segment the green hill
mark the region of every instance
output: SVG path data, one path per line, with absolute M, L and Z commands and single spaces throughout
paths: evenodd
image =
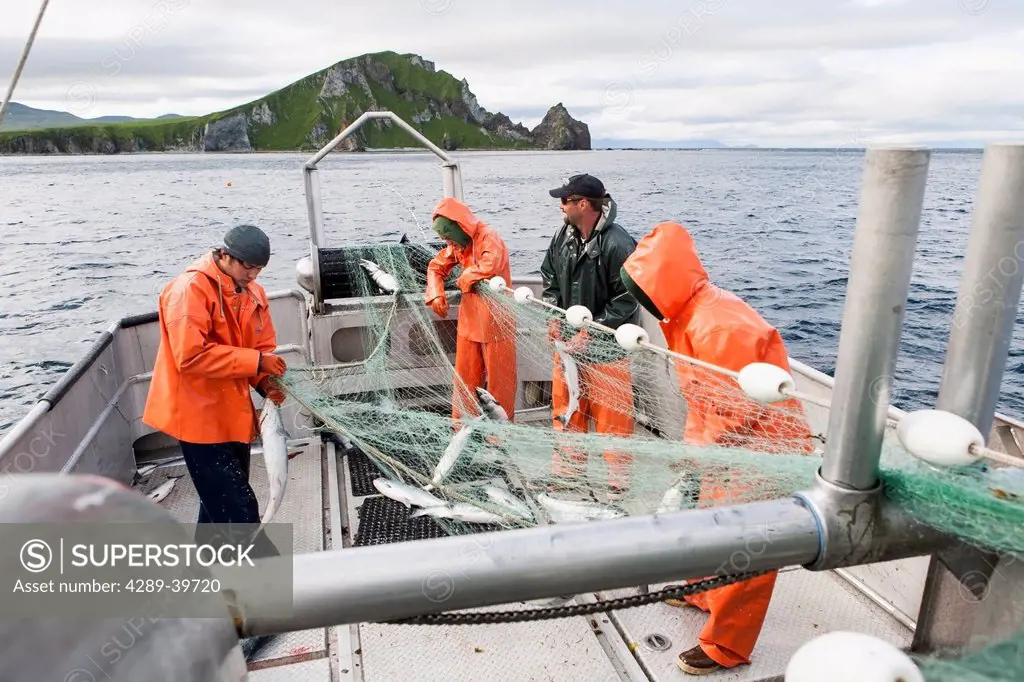
M 262 98 L 228 110 L 195 117 L 165 118 L 103 123 L 80 119 L 83 123 L 25 130 L 0 130 L 0 154 L 107 154 L 149 151 L 235 152 L 317 150 L 367 110 L 391 110 L 439 146 L 448 149 L 591 149 L 588 126 L 572 118 L 560 103 L 550 108 L 542 122 L 531 131 L 500 113 L 492 114 L 479 105 L 465 78 L 461 81 L 418 55 L 381 52 L 348 59 L 298 80 Z M 343 144 L 346 151 L 417 146 L 408 133 L 388 121 L 370 121 Z
M 126 116 L 105 116 L 88 119 L 82 118 L 68 112 L 33 108 L 16 102 L 10 102 L 8 109 L 0 126 L 0 130 L 22 130 L 53 127 L 66 127 L 82 125 L 90 125 L 147 120 Z M 175 114 L 167 114 L 158 118 L 163 119 L 181 118 Z

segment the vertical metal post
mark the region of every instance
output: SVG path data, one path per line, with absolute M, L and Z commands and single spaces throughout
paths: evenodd
M 304 175 L 307 211 L 310 227 L 310 239 L 319 247 L 326 247 L 326 239 L 323 220 L 319 180 L 317 168 L 306 166 L 304 170 Z
M 450 160 L 442 165 L 444 186 L 444 196 L 449 197 L 453 197 L 460 201 L 463 201 L 463 191 L 461 173 L 458 163 Z
M 978 191 L 957 302 L 954 313 L 936 407 L 955 413 L 971 422 L 987 437 L 991 430 L 1024 278 L 1024 159 L 1024 145 L 989 145 L 984 154 Z
M 320 186 L 319 185 L 318 169 L 307 164 L 304 168 L 304 180 L 307 211 L 310 228 L 310 255 L 313 274 L 313 310 L 318 313 L 322 312 L 323 306 L 322 286 L 320 269 L 319 248 L 326 246 L 326 239 L 323 221 Z
M 985 151 L 963 271 L 936 406 L 971 421 L 987 438 L 990 433 L 1024 279 L 1024 145 L 992 144 Z M 972 629 L 984 636 L 1004 635 L 1019 624 L 1020 615 L 1009 612 L 1015 605 L 1014 582 L 1022 580 L 1020 561 L 1002 560 L 996 554 L 966 548 L 932 556 L 913 649 L 928 653 L 948 648 L 956 649 L 968 645 Z
M 872 148 L 867 151 L 837 359 L 830 417 L 821 475 L 824 480 L 839 487 L 854 490 L 868 490 L 875 485 L 902 322 L 910 281 L 930 157 L 929 150 Z

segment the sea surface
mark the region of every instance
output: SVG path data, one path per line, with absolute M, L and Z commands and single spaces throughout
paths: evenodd
M 230 225 L 255 222 L 271 235 L 273 258 L 259 280 L 269 291 L 296 287 L 295 262 L 308 253 L 308 226 L 301 169 L 306 154 L 197 155 L 146 154 L 129 156 L 0 157 L 0 434 L 9 429 L 82 354 L 110 323 L 124 316 L 155 310 L 158 291 L 196 257 L 217 244 Z M 545 247 L 561 220 L 558 203 L 546 193 L 574 172 L 589 172 L 601 178 L 618 205 L 618 222 L 638 238 L 660 221 L 677 220 L 691 229 L 711 280 L 744 298 L 781 331 L 790 355 L 831 375 L 834 371 L 864 154 L 839 149 L 814 151 L 710 150 L 460 153 L 466 201 L 479 217 L 500 230 L 510 248 L 513 274 L 537 274 Z M 981 165 L 980 152 L 933 153 L 895 384 L 894 403 L 906 409 L 931 406 L 936 396 Z M 442 189 L 441 167 L 432 155 L 396 152 L 330 156 L 320 164 L 324 216 L 330 245 L 422 238 Z M 1018 318 L 997 410 L 1012 417 L 1024 417 L 1024 328 Z

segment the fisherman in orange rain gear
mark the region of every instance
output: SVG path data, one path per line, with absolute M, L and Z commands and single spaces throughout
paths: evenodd
M 449 304 L 443 282 L 457 264 L 462 265 L 462 272 L 456 283 L 462 294 L 457 325 L 455 372 L 465 385 L 464 390 L 457 381 L 453 397 L 452 418 L 458 421 L 463 413 L 479 414 L 474 388 L 484 387 L 505 410 L 510 420 L 514 420 L 517 378 L 515 334 L 515 320 L 509 312 L 505 314 L 473 289 L 479 286 L 487 286 L 487 280 L 500 275 L 511 287 L 511 278 L 507 247 L 497 232 L 474 215 L 468 207 L 453 197 L 446 197 L 435 206 L 432 228 L 448 244 L 428 264 L 425 303 L 441 318 L 448 316 Z
M 707 363 L 736 371 L 753 362 L 770 363 L 790 372 L 787 352 L 778 331 L 740 298 L 711 284 L 688 232 L 678 223 L 662 222 L 643 238 L 620 270 L 621 280 L 636 300 L 659 320 L 669 349 Z M 699 445 L 733 445 L 770 451 L 809 454 L 813 449 L 812 434 L 798 401 L 791 399 L 766 407 L 746 398 L 734 382 L 729 390 L 734 397 L 727 406 L 709 399 L 707 385 L 722 376 L 677 360 L 680 383 L 689 404 L 684 441 Z M 677 664 L 687 674 L 700 675 L 748 663 L 763 625 L 778 573 L 772 573 L 684 598 L 685 602 L 667 600 L 671 605 L 693 605 L 710 614 L 696 646 L 678 655 Z M 712 501 L 745 491 L 729 487 L 712 472 L 700 481 L 702 501 Z
M 276 335 L 265 290 L 254 281 L 270 259 L 269 237 L 254 225 L 239 225 L 226 232 L 223 245 L 200 257 L 164 288 L 159 297 L 160 340 L 142 422 L 179 440 L 184 460 L 200 500 L 196 535 L 210 538 L 207 524 L 260 524 L 258 501 L 249 483 L 250 444 L 259 434 L 258 419 L 250 394 L 250 388 L 280 405 L 286 396 L 270 379 L 285 374 L 286 361 L 272 353 L 276 347 Z M 252 555 L 279 554 L 262 532 Z

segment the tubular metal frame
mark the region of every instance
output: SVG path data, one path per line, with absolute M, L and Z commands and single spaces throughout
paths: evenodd
M 992 144 L 985 149 L 971 229 L 935 408 L 955 413 L 973 423 L 986 438 L 991 429 L 1024 280 L 1024 144 Z M 913 648 L 926 653 L 961 649 L 969 644 L 975 631 L 984 637 L 1005 635 L 1024 620 L 1020 598 L 1022 576 L 1019 561 L 964 546 L 949 552 L 934 553 L 931 558 Z
M 303 167 L 305 194 L 310 231 L 310 256 L 313 273 L 312 310 L 318 314 L 323 312 L 324 301 L 321 280 L 319 250 L 327 247 L 326 235 L 323 216 L 318 164 L 342 142 L 371 120 L 387 120 L 399 126 L 424 147 L 441 159 L 444 195 L 464 200 L 460 165 L 445 152 L 412 126 L 391 111 L 369 111 L 364 113 L 306 161 Z

